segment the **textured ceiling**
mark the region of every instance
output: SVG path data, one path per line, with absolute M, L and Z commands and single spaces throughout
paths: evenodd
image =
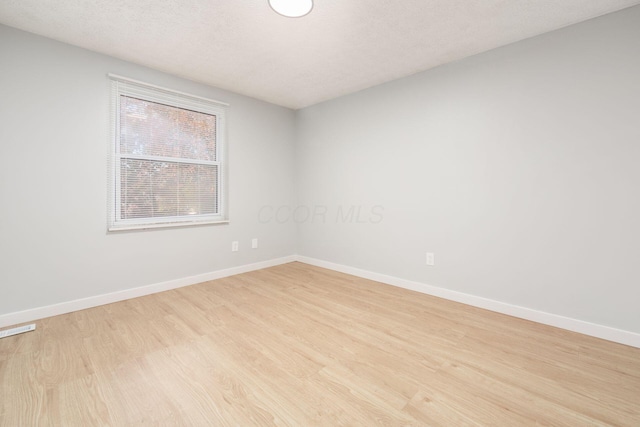
M 314 10 L 304 18 L 285 18 L 273 12 L 264 0 L 0 0 L 0 23 L 140 64 L 193 80 L 296 109 L 402 77 L 445 63 L 640 3 L 640 0 L 368 0 L 315 0 Z

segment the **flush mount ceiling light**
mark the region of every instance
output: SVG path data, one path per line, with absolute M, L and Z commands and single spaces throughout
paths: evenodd
M 277 13 L 283 16 L 292 18 L 305 16 L 312 10 L 313 6 L 313 0 L 269 0 L 269 4 L 272 9 Z

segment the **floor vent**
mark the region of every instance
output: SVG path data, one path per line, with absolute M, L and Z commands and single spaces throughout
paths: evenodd
M 0 331 L 0 339 L 19 334 L 32 331 L 36 329 L 36 325 L 34 324 L 28 324 L 30 325 L 26 325 L 9 329 L 8 330 Z

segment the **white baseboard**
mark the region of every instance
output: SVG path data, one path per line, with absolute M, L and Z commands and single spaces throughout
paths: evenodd
M 149 285 L 80 299 L 32 309 L 0 315 L 0 328 L 21 323 L 31 322 L 39 319 L 67 313 L 134 298 L 191 285 L 217 279 L 283 264 L 295 261 L 297 257 L 293 256 L 284 257 L 230 268 Z
M 540 311 L 451 290 L 369 271 L 304 256 L 298 255 L 295 260 L 308 264 L 387 284 L 450 300 L 512 316 L 607 340 L 635 347 L 640 348 L 640 334 L 583 321 L 558 315 Z
M 216 271 L 134 288 L 22 311 L 0 315 L 0 328 L 85 309 L 191 285 L 296 261 L 403 288 L 528 320 L 635 347 L 640 348 L 640 334 L 523 307 L 451 290 L 356 268 L 300 255 L 294 255 Z

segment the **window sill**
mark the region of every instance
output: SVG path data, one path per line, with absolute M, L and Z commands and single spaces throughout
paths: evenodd
M 209 221 L 187 222 L 164 223 L 152 224 L 139 224 L 131 225 L 127 224 L 119 225 L 113 225 L 109 227 L 107 231 L 110 232 L 129 231 L 140 230 L 156 229 L 161 228 L 172 228 L 197 226 L 208 225 L 225 224 L 229 224 L 229 219 L 225 220 L 213 220 Z

